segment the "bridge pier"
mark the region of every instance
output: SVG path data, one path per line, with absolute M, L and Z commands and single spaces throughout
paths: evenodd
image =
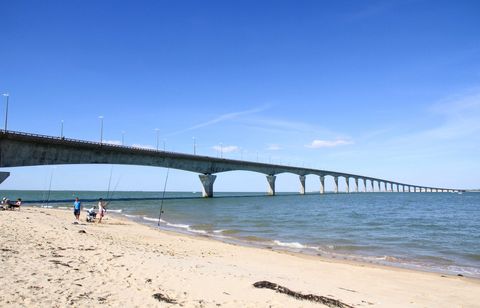
M 325 178 L 324 176 L 320 176 L 320 194 L 324 194 L 325 192 Z
M 337 193 L 338 193 L 338 176 L 334 176 L 335 189 L 334 192 Z
M 364 190 L 364 192 L 367 192 L 367 185 L 366 180 L 367 179 L 363 178 Z
M 381 183 L 382 182 L 378 181 L 377 180 L 378 192 L 381 192 Z
M 9 177 L 10 173 L 11 172 L 0 172 L 0 184 L 2 183 Z
M 346 193 L 347 193 L 351 192 L 349 190 L 349 177 L 347 176 L 345 177 L 346 187 Z
M 355 188 L 355 192 L 358 193 L 359 191 L 358 178 L 354 178 Z
M 383 182 L 384 184 L 384 189 L 386 193 L 388 190 L 387 186 L 387 182 Z
M 275 184 L 276 176 L 274 175 L 268 175 L 266 176 L 269 187 L 268 188 L 268 195 L 270 196 L 274 196 L 275 194 Z
M 304 195 L 306 192 L 306 187 L 305 189 L 306 185 L 305 187 L 306 176 L 305 175 L 301 175 L 299 176 L 300 184 L 300 194 Z
M 203 190 L 202 196 L 206 198 L 214 197 L 213 196 L 213 185 L 215 181 L 216 177 L 216 175 L 208 174 L 200 174 L 199 177 L 202 184 Z
M 372 192 L 374 192 L 374 181 L 372 180 L 370 180 Z

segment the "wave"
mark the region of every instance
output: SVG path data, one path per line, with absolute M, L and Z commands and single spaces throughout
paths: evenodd
M 158 222 L 158 218 L 154 218 L 143 216 L 143 219 L 148 221 L 157 222 Z
M 113 209 L 108 209 L 107 212 L 122 213 L 122 209 L 118 209 L 112 210 Z
M 284 247 L 293 248 L 302 249 L 307 248 L 309 247 L 301 244 L 302 243 L 294 242 L 282 242 L 277 240 L 273 240 L 274 244 L 280 246 Z

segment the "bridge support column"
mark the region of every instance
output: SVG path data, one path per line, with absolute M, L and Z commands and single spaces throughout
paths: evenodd
M 370 179 L 372 192 L 374 192 L 374 182 L 375 181 L 371 180 Z
M 301 175 L 299 176 L 300 184 L 300 194 L 302 194 L 302 195 L 306 193 L 305 184 L 306 177 L 305 175 Z
M 324 194 L 325 192 L 325 178 L 324 176 L 320 176 L 320 194 Z
M 367 179 L 363 178 L 364 190 L 364 192 L 367 192 L 367 187 L 366 180 Z
M 213 185 L 215 181 L 216 177 L 216 175 L 206 174 L 200 174 L 199 177 L 203 187 L 203 192 L 202 196 L 207 198 L 212 197 L 213 197 Z
M 379 181 L 377 181 L 378 188 L 378 192 L 381 192 L 381 182 Z
M 400 188 L 399 184 L 396 184 L 397 192 L 400 192 Z
M 11 172 L 0 172 L 0 184 L 2 183 L 9 177 L 10 173 Z
M 384 189 L 386 193 L 388 191 L 387 186 L 387 182 L 384 182 Z
M 393 192 L 394 191 L 393 188 L 393 183 L 390 183 L 390 191 Z
M 345 177 L 346 187 L 346 193 L 347 193 L 351 192 L 349 190 L 349 177 Z
M 359 191 L 358 178 L 354 178 L 355 186 L 355 192 L 358 193 Z
M 405 189 L 405 185 L 402 185 L 402 191 L 405 192 L 406 190 Z
M 269 187 L 268 188 L 268 195 L 270 196 L 274 196 L 275 194 L 275 184 L 276 176 L 274 175 L 268 175 L 266 176 Z
M 338 193 L 338 176 L 334 176 L 335 190 L 334 189 L 335 193 Z

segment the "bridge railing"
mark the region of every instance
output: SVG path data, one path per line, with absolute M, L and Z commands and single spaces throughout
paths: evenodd
M 63 141 L 72 142 L 80 144 L 85 144 L 103 146 L 113 147 L 117 148 L 134 149 L 145 151 L 155 152 L 170 153 L 175 153 L 175 152 L 163 150 L 158 150 L 153 148 L 145 147 L 138 147 L 118 144 L 106 142 L 98 142 L 71 138 L 61 137 L 52 136 L 39 134 L 22 132 L 16 131 L 7 131 L 1 130 L 0 134 L 11 135 L 15 135 L 45 139 L 48 139 L 58 141 Z

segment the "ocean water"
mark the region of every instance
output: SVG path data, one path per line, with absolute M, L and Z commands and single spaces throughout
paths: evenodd
M 294 194 L 280 194 L 272 198 L 256 193 L 217 193 L 215 198 L 205 199 L 198 193 L 166 192 L 159 228 L 211 237 L 219 240 L 335 258 L 346 259 L 452 274 L 458 274 L 480 278 L 480 193 L 391 193 L 313 194 L 302 195 Z M 122 215 L 139 222 L 157 226 L 161 204 L 162 192 L 115 192 L 112 198 L 121 199 L 110 202 L 107 214 Z M 41 191 L 0 191 L 2 195 L 14 199 L 20 197 L 35 206 L 44 206 L 68 209 L 74 197 L 79 196 L 87 209 L 99 197 L 107 198 L 108 192 L 91 192 L 51 191 L 49 198 L 57 203 L 42 204 L 49 194 Z

